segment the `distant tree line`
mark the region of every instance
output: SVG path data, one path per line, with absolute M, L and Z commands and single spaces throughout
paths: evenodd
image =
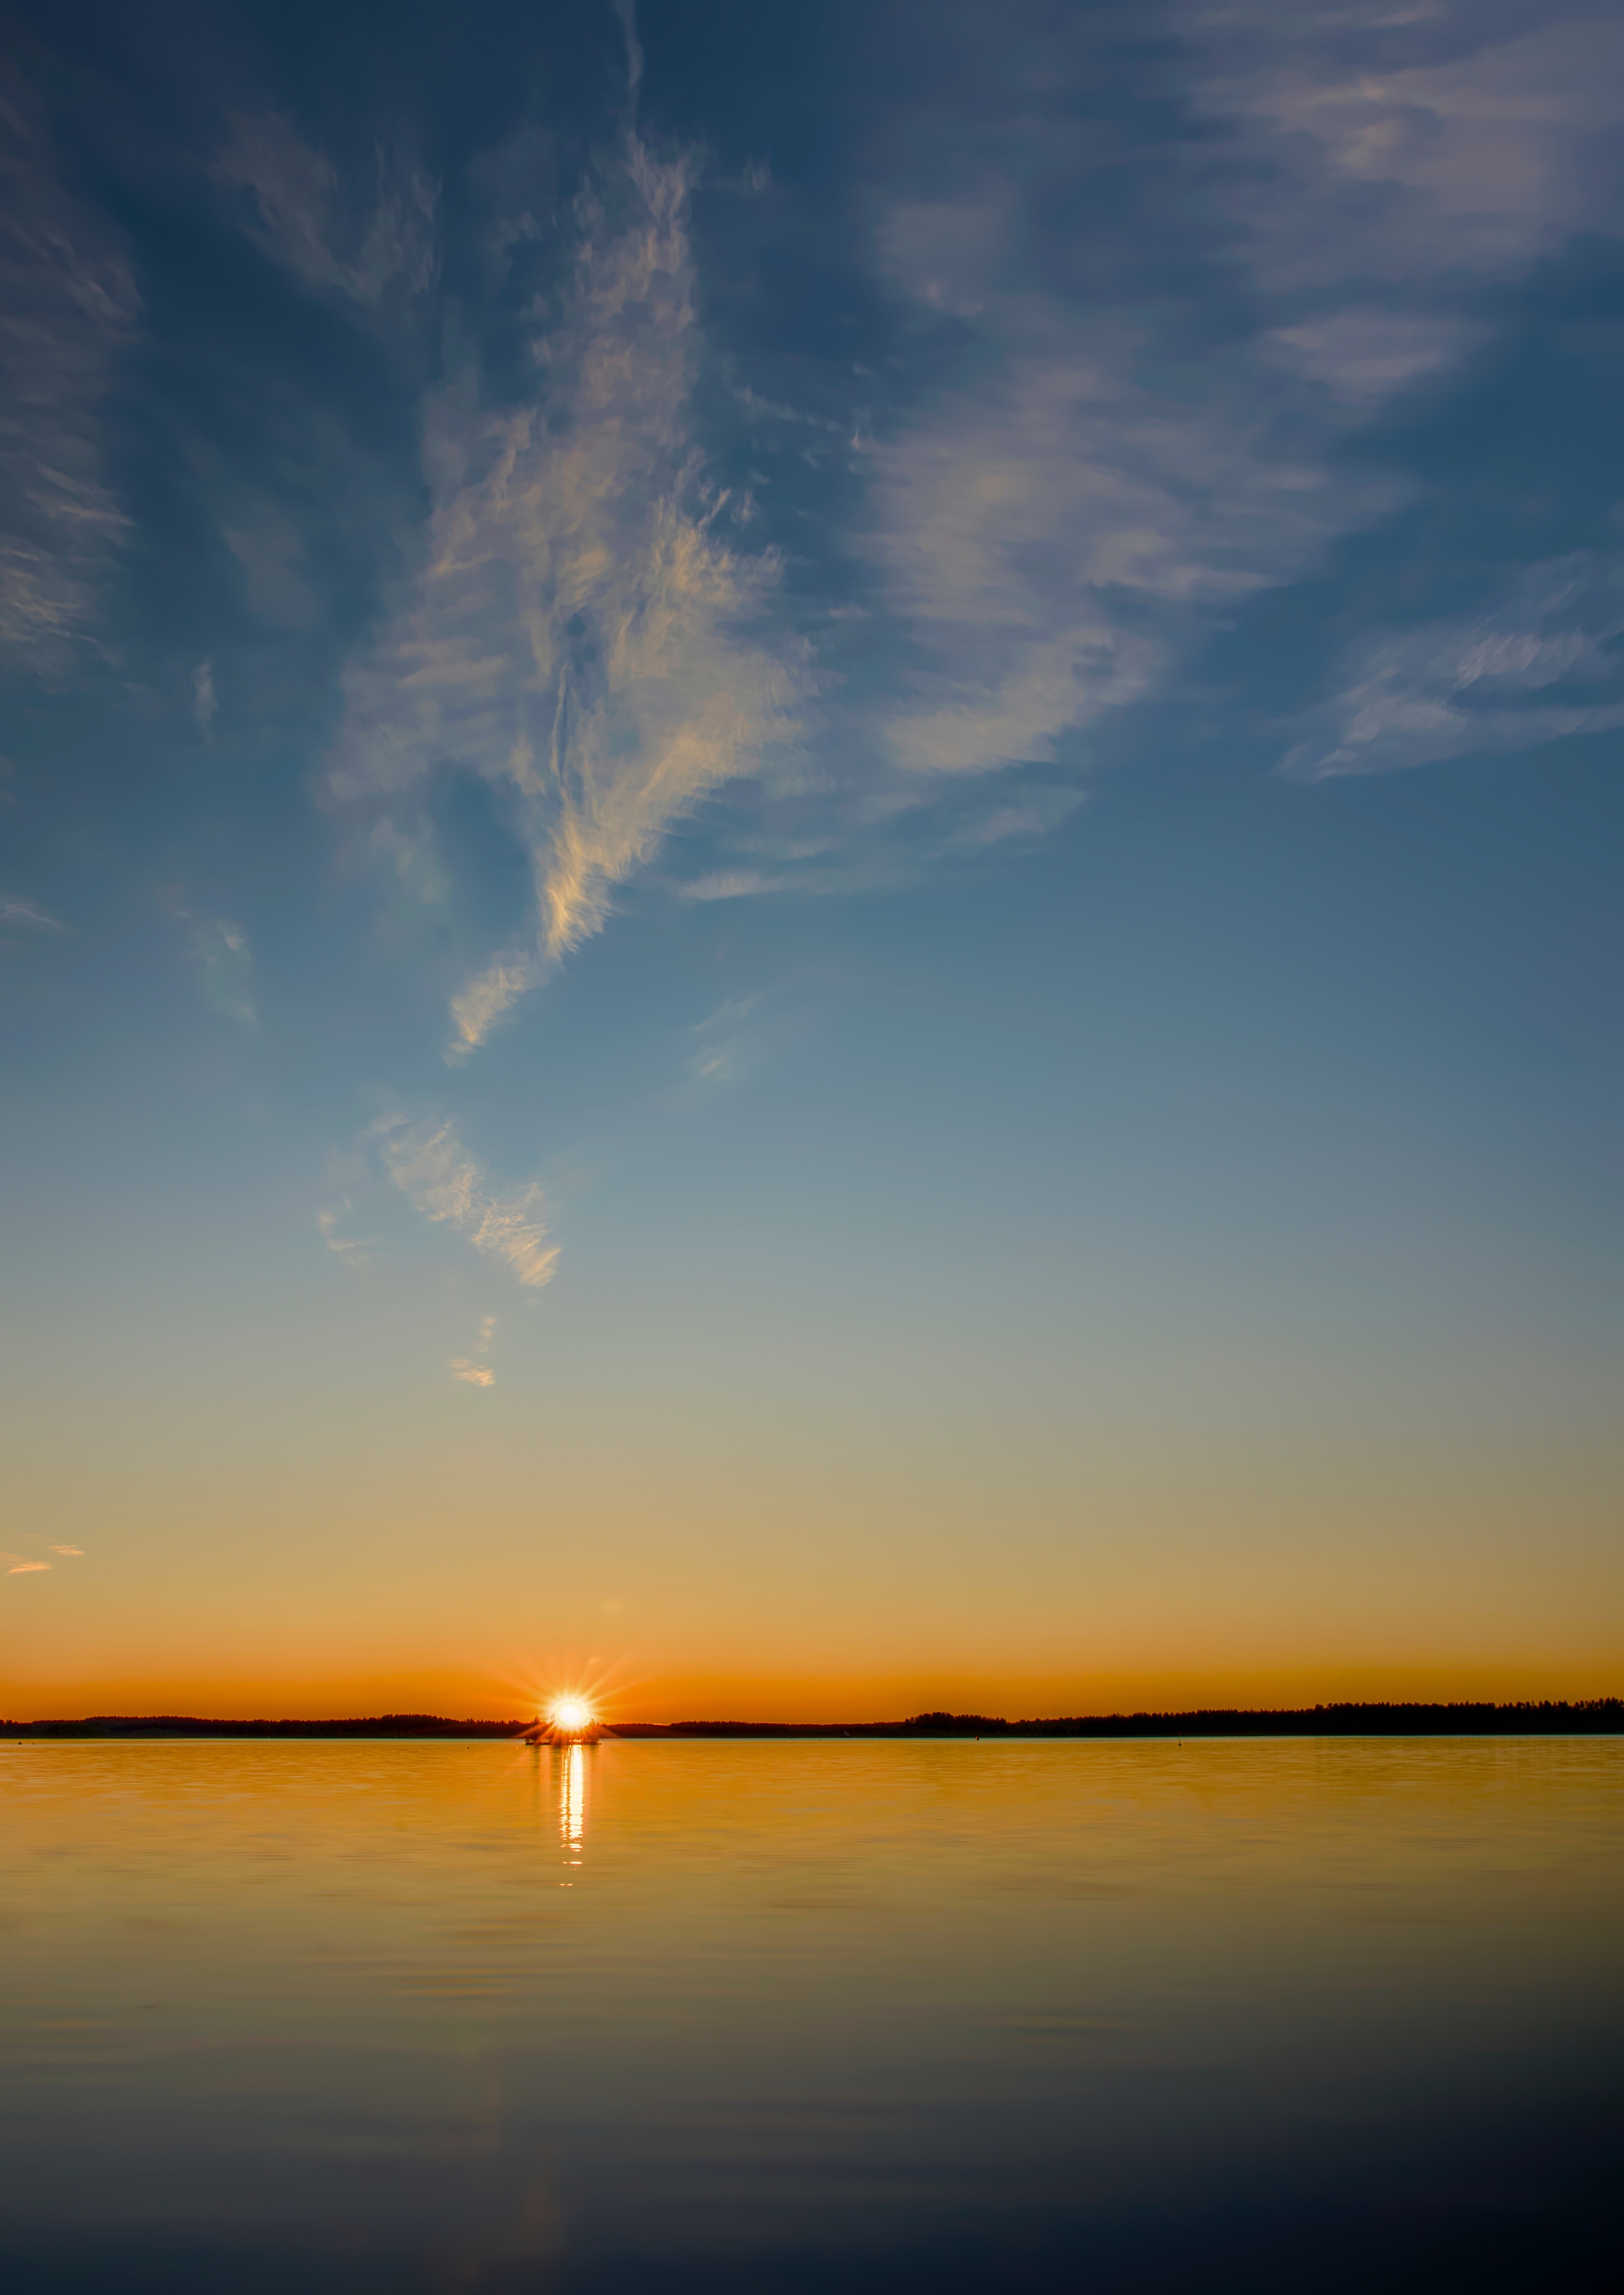
M 141 1716 L 105 1715 L 70 1720 L 45 1720 L 29 1723 L 0 1721 L 0 1733 L 35 1736 L 131 1738 L 146 1736 L 273 1738 L 511 1738 L 534 1725 L 526 1721 L 459 1719 L 428 1714 L 411 1713 L 331 1719 L 216 1719 L 168 1715 Z
M 931 1712 L 912 1716 L 901 1726 L 900 1734 L 926 1736 L 987 1735 L 1095 1737 L 1458 1734 L 1600 1734 L 1624 1731 L 1624 1698 L 1601 1698 L 1578 1701 L 1460 1702 L 1447 1703 L 1343 1702 L 1296 1709 L 1203 1709 L 1182 1712 L 1146 1712 L 1008 1721 L 996 1717 Z
M 1009 1720 L 1002 1717 L 939 1711 L 922 1712 L 898 1722 L 807 1725 L 687 1721 L 668 1725 L 623 1725 L 616 1735 L 696 1736 L 1041 1737 L 1108 1738 L 1356 1735 L 1624 1733 L 1624 1698 L 1571 1701 L 1416 1703 L 1348 1702 L 1294 1709 L 1204 1709 L 1182 1712 L 1149 1712 Z
M 708 1720 L 618 1724 L 606 1734 L 626 1738 L 1132 1738 L 1251 1736 L 1582 1734 L 1624 1733 L 1624 1699 L 1611 1697 L 1573 1701 L 1412 1703 L 1346 1702 L 1293 1709 L 1220 1709 L 1010 1720 L 1002 1717 L 933 1711 L 896 1721 L 805 1724 Z M 188 1716 L 94 1716 L 75 1720 L 0 1721 L 0 1736 L 40 1738 L 209 1737 L 260 1739 L 512 1739 L 535 1727 L 534 1720 L 458 1719 L 428 1714 L 408 1713 L 331 1719 L 214 1719 Z

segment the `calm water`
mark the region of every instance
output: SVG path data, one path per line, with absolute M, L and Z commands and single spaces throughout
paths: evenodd
M 1624 1744 L 1611 1739 L 1163 1744 L 613 1744 L 564 1753 L 486 1744 L 37 1744 L 0 1752 L 0 2272 L 12 2295 L 41 2291 L 542 2291 L 1597 2286 L 1624 2153 Z

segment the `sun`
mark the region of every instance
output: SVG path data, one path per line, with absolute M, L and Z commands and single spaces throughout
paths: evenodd
M 584 1731 L 592 1726 L 594 1717 L 592 1708 L 583 1698 L 574 1695 L 566 1695 L 556 1700 L 551 1709 L 551 1720 L 555 1729 L 570 1734 Z

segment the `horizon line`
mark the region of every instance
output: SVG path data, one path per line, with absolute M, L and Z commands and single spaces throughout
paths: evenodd
M 603 1736 L 626 1737 L 909 1737 L 1006 1736 L 1288 1735 L 1498 1733 L 1624 1733 L 1624 1697 L 1607 1695 L 1569 1700 L 1345 1700 L 1289 1707 L 1219 1707 L 1025 1718 L 929 1710 L 898 1719 L 813 1722 L 719 1719 L 600 1722 Z M 461 1719 L 420 1711 L 351 1717 L 205 1717 L 175 1714 L 94 1714 L 75 1719 L 0 1719 L 0 1736 L 266 1736 L 510 1739 L 533 1730 L 539 1719 Z

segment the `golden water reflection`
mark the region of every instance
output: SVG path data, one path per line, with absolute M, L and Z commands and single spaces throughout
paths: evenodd
M 1525 2285 L 1604 2285 L 1574 2243 L 1615 2210 L 1617 2065 L 1624 2052 L 1624 1740 L 1416 1741 L 575 1743 L 42 1743 L 0 1757 L 0 2285 L 77 2295 L 135 2283 L 180 2295 L 265 2285 L 265 2254 L 299 2295 L 547 2286 L 556 2295 L 739 2288 L 793 2254 L 797 2285 L 979 2295 L 1027 2239 L 1060 2241 L 1054 2269 L 1021 2277 L 1024 2295 L 1124 2283 L 1114 2239 L 1161 2242 L 1137 2284 L 1285 2287 L 1281 2268 L 1209 2268 L 1204 2246 L 1255 2201 L 1269 2258 L 1312 2235 L 1340 2285 L 1489 2289 L 1470 2257 L 1500 2253 L 1504 2189 L 1527 2193 Z M 1391 2262 L 1396 2217 L 1432 2278 Z M 1331 2243 L 1370 2226 L 1356 2274 Z M 933 2261 L 899 2273 L 894 2259 L 926 2241 Z
M 553 1758 L 558 1796 L 560 1838 L 566 1862 L 577 1867 L 581 1863 L 584 1833 L 587 1776 L 587 1749 L 579 1742 L 553 1749 Z

